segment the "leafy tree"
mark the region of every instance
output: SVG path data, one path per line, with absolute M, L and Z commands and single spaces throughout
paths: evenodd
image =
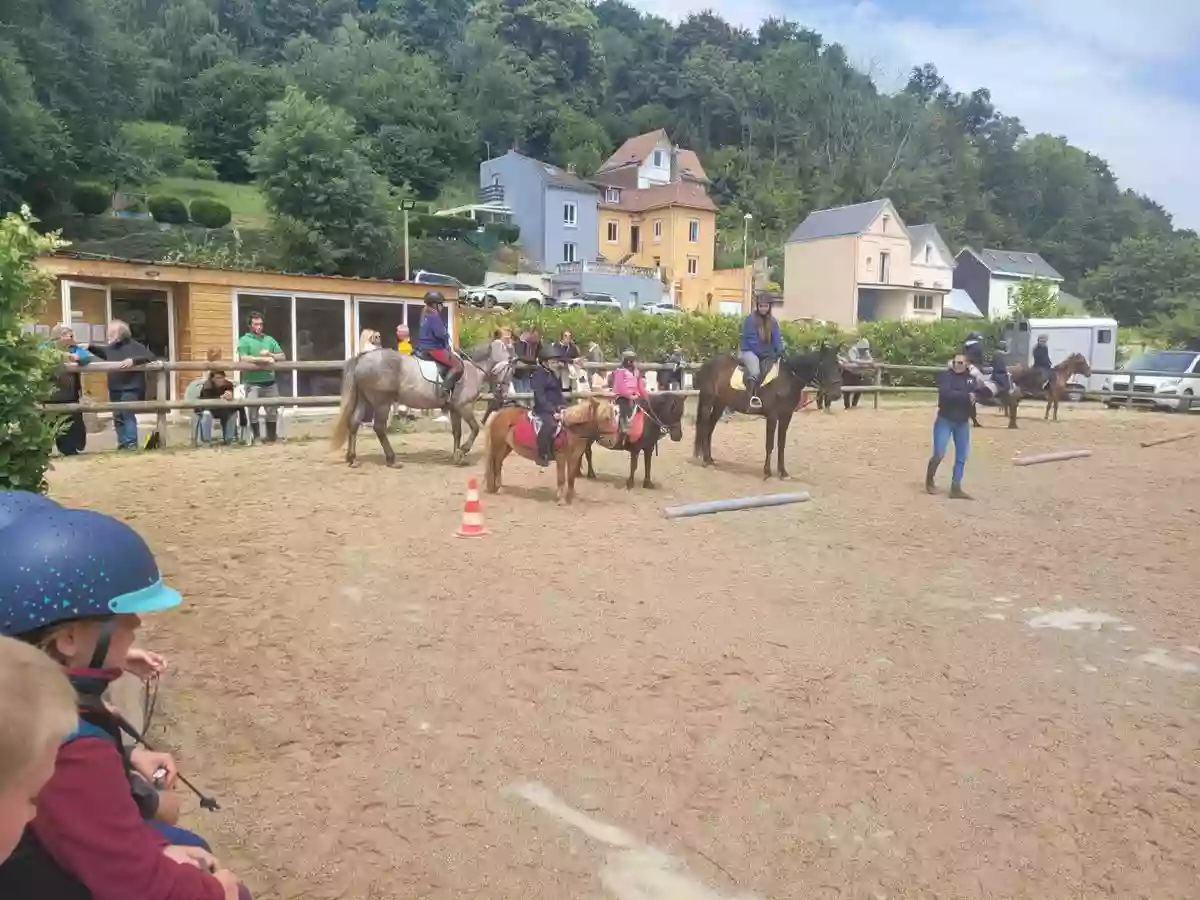
M 1186 297 L 1174 297 L 1159 302 L 1160 311 L 1155 313 L 1144 328 L 1144 336 L 1156 344 L 1170 348 L 1200 349 L 1200 293 Z
M 16 47 L 2 39 L 3 31 L 0 31 L 0 212 L 6 208 L 15 209 L 23 198 L 50 197 L 70 174 L 70 140 L 65 127 L 57 115 L 38 100 L 34 80 L 20 59 Z
M 34 221 L 26 207 L 20 214 L 10 214 L 0 220 L 0 423 L 0 490 L 44 491 L 46 486 L 45 477 L 58 424 L 41 413 L 40 404 L 48 400 L 52 391 L 52 375 L 58 363 L 57 355 L 41 347 L 37 336 L 22 327 L 35 320 L 38 309 L 51 299 L 53 282 L 35 267 L 37 255 L 57 249 L 61 244 L 56 235 L 42 236 L 34 228 Z
M 286 85 L 286 77 L 277 70 L 238 61 L 221 63 L 203 72 L 192 82 L 185 117 L 191 154 L 213 162 L 221 178 L 238 182 L 251 180 L 246 156 L 254 147 L 254 134 L 266 126 L 268 105 L 283 96 Z
M 1035 278 L 1022 280 L 1016 289 L 1012 303 L 1012 310 L 1015 316 L 1030 318 L 1061 317 L 1064 313 L 1063 308 L 1056 298 L 1052 283 L 1048 280 Z
M 290 269 L 352 275 L 376 275 L 394 269 L 397 256 L 392 206 L 385 179 L 370 167 L 370 150 L 359 135 L 350 116 L 320 100 L 312 100 L 297 89 L 289 88 L 284 98 L 271 105 L 268 126 L 261 134 L 251 159 L 274 217 L 283 265 Z
M 1139 237 L 1125 240 L 1116 247 L 1110 259 L 1100 265 L 1082 281 L 1081 294 L 1095 307 L 1118 319 L 1122 324 L 1137 325 L 1148 322 L 1169 309 L 1168 305 L 1173 299 L 1200 296 L 1200 238 L 1183 236 L 1176 238 Z

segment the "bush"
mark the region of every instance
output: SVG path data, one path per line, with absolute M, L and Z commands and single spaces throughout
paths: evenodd
M 501 317 L 489 312 L 462 309 L 458 332 L 462 346 L 474 346 L 489 339 L 493 329 L 505 324 L 518 331 L 536 323 L 545 337 L 554 338 L 564 330 L 571 330 L 581 348 L 596 340 L 608 360 L 614 360 L 621 350 L 631 346 L 644 361 L 659 361 L 678 341 L 690 361 L 697 362 L 736 350 L 740 339 L 742 317 L 694 313 L 678 316 L 652 316 L 638 312 L 623 314 L 595 313 L 582 309 L 544 309 L 535 311 L 524 307 Z M 1004 324 L 973 321 L 944 320 L 936 322 L 866 322 L 857 333 L 870 339 L 873 355 L 883 362 L 906 365 L 943 366 L 961 346 L 969 330 L 981 331 L 992 345 L 998 339 Z M 848 345 L 858 336 L 832 327 L 785 321 L 780 324 L 785 344 L 791 349 L 808 349 L 827 339 Z M 885 383 L 895 385 L 932 385 L 932 373 L 886 372 Z
M 187 159 L 186 147 L 187 131 L 181 126 L 149 121 L 127 121 L 118 126 L 117 148 L 120 153 L 137 161 L 145 181 L 159 176 L 176 174 Z
M 518 225 L 505 223 L 490 223 L 485 226 L 485 232 L 495 235 L 498 240 L 503 244 L 511 246 L 518 243 L 520 236 L 520 228 Z
M 218 180 L 218 173 L 212 161 L 192 158 L 186 158 L 180 166 L 177 173 L 180 177 L 213 181 Z
M 35 258 L 62 245 L 56 235 L 42 236 L 37 231 L 26 207 L 20 215 L 11 214 L 0 220 L 0 421 L 4 439 L 0 441 L 0 490 L 43 491 L 55 435 L 61 423 L 43 416 L 39 407 L 52 393 L 52 379 L 59 355 L 42 347 L 38 336 L 23 331 L 23 326 L 35 320 L 37 310 L 50 299 L 53 282 L 35 267 Z
M 72 193 L 71 202 L 77 211 L 86 216 L 98 216 L 106 212 L 111 207 L 112 191 L 106 186 L 94 183 L 80 183 L 75 185 Z
M 409 231 L 410 237 L 435 237 L 447 239 L 457 238 L 465 233 L 474 233 L 478 231 L 478 223 L 469 217 L 441 216 L 419 213 L 410 213 L 409 220 Z
M 179 198 L 166 195 L 157 195 L 150 197 L 148 203 L 149 211 L 156 222 L 175 225 L 186 224 L 189 220 L 187 208 Z
M 197 197 L 191 201 L 189 209 L 191 219 L 197 224 L 209 229 L 217 229 L 228 225 L 232 217 L 230 208 L 221 202 L 214 199 L 203 197 Z

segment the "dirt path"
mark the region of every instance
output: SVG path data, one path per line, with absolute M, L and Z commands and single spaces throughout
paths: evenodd
M 444 435 L 411 435 L 398 451 L 406 467 L 387 471 L 370 436 L 361 469 L 346 470 L 317 443 L 128 458 L 109 455 L 65 461 L 52 476 L 55 497 L 125 516 L 149 539 L 188 605 L 150 625 L 146 643 L 172 656 L 159 719 L 188 771 L 223 800 L 225 812 L 190 816 L 262 897 L 715 900 L 726 898 L 1187 898 L 1200 882 L 1198 807 L 1200 636 L 1195 538 L 1200 485 L 1188 442 L 1143 451 L 1137 440 L 1187 428 L 1180 418 L 1066 411 L 1059 427 L 1029 420 L 1014 434 L 986 415 L 967 473 L 975 504 L 925 497 L 920 483 L 928 448 L 928 410 L 801 415 L 792 429 L 790 467 L 812 504 L 667 523 L 660 511 L 667 503 L 760 493 L 762 424 L 743 420 L 717 429 L 715 472 L 692 465 L 689 432 L 655 461 L 656 492 L 624 492 L 625 457 L 597 451 L 602 482 L 584 484 L 575 508 L 554 507 L 552 476 L 510 459 L 504 495 L 484 498 L 489 538 L 455 540 L 467 470 L 449 468 Z M 1092 459 L 1015 469 L 1013 454 L 1092 446 Z M 1077 610 L 1112 617 L 1094 627 L 1054 612 Z

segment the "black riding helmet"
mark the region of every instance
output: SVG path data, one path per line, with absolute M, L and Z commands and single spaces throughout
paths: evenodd
M 441 306 L 446 301 L 443 295 L 440 291 L 434 290 L 429 290 L 424 297 L 425 306 L 436 307 Z

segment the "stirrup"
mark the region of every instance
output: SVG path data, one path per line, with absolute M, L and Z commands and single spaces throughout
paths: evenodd
M 749 400 L 749 408 L 754 409 L 762 409 L 762 402 L 756 393 L 752 394 Z

